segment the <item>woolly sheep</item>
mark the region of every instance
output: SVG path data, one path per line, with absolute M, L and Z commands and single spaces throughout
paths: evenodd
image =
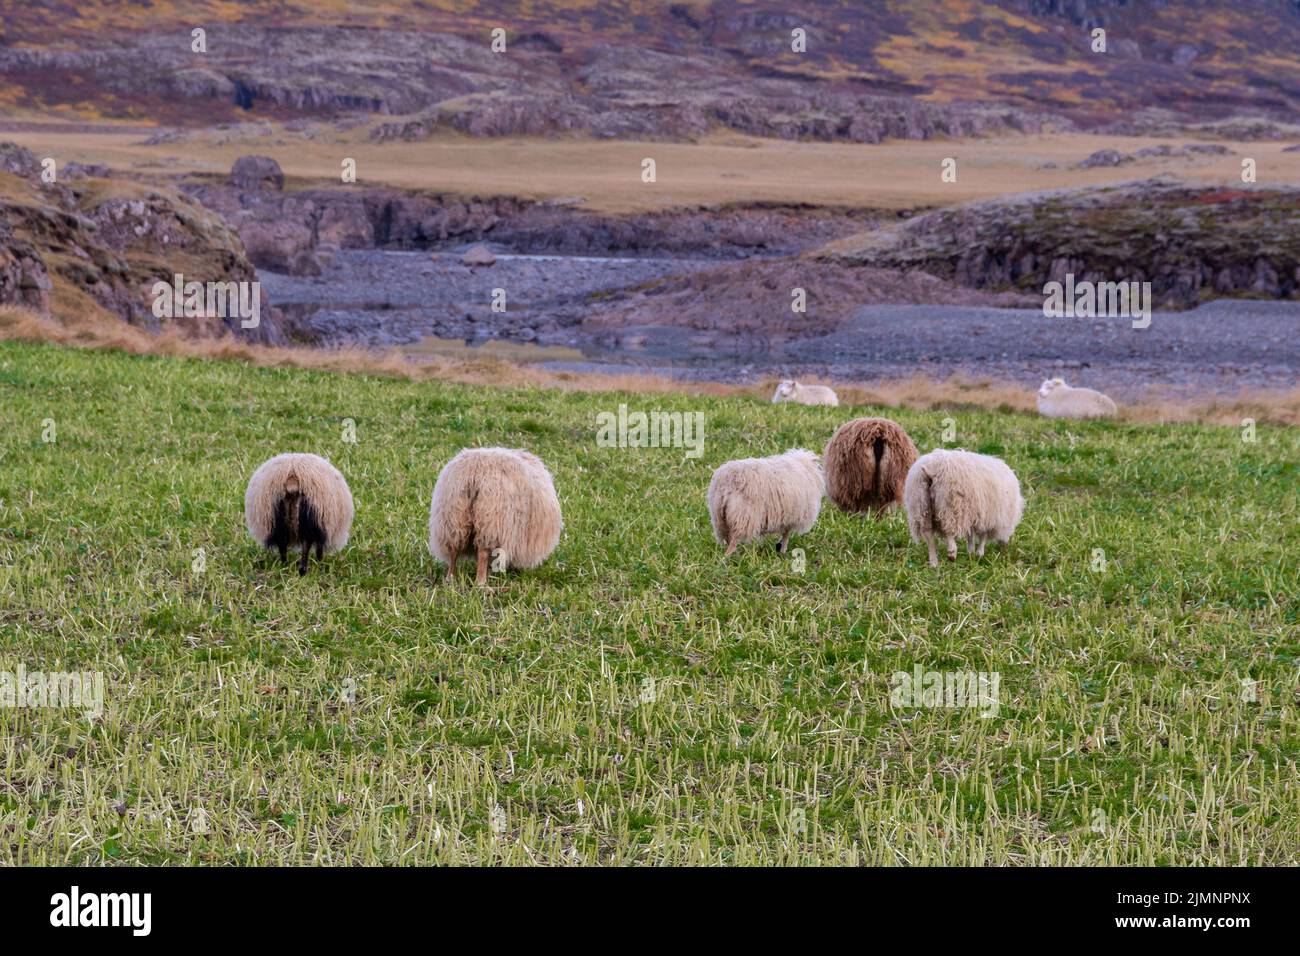
M 756 539 L 767 534 L 780 534 L 777 551 L 785 554 L 791 534 L 804 534 L 812 528 L 819 514 L 824 487 L 822 474 L 816 454 L 802 449 L 792 449 L 783 454 L 764 458 L 750 458 L 726 462 L 713 473 L 706 498 L 717 543 L 726 545 L 724 557 L 730 556 L 740 543 Z
M 772 399 L 773 403 L 791 402 L 808 405 L 815 405 L 838 406 L 838 398 L 834 390 L 826 386 L 818 385 L 805 385 L 793 380 L 783 380 L 778 385 Z
M 824 455 L 827 496 L 843 511 L 850 513 L 874 512 L 878 518 L 889 508 L 901 502 L 907 473 L 919 453 L 903 427 L 890 420 L 879 418 L 858 418 L 841 425 L 827 444 Z
M 318 562 L 327 553 L 335 553 L 346 545 L 354 515 L 353 499 L 344 476 L 327 460 L 310 453 L 288 453 L 275 456 L 261 465 L 250 478 L 245 497 L 245 519 L 250 536 L 262 547 L 278 550 L 282 562 L 290 549 L 300 550 L 299 573 L 306 574 L 310 552 L 314 546 Z
M 1118 412 L 1115 402 L 1105 395 L 1095 390 L 1068 386 L 1060 377 L 1043 381 L 1037 394 L 1037 406 L 1041 415 L 1052 418 L 1082 419 L 1112 417 Z
M 937 449 L 918 459 L 911 467 L 906 478 L 904 499 L 912 541 L 928 543 L 930 566 L 938 567 L 934 536 L 945 538 L 948 560 L 956 560 L 956 539 L 965 537 L 968 551 L 983 556 L 986 542 L 991 539 L 1006 545 L 1022 516 L 1025 504 L 1014 472 L 1000 458 L 958 450 Z
M 477 555 L 476 585 L 485 586 L 491 556 L 494 570 L 536 567 L 551 554 L 558 542 L 562 527 L 561 509 L 551 475 L 542 461 L 527 451 L 502 448 L 463 449 L 441 471 L 433 489 L 429 520 L 429 552 L 447 565 L 446 581 L 452 582 L 459 557 Z

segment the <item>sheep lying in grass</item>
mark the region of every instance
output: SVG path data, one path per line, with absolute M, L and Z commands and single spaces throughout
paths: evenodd
M 928 544 L 930 566 L 938 566 L 934 537 L 945 538 L 948 560 L 956 560 L 956 538 L 966 538 L 968 552 L 983 556 L 986 542 L 991 539 L 1003 544 L 1007 543 L 1022 516 L 1025 504 L 1014 472 L 1000 458 L 958 450 L 937 449 L 917 459 L 910 469 L 905 482 L 904 499 L 912 541 L 924 541 Z
M 902 427 L 891 420 L 878 418 L 858 418 L 841 425 L 827 444 L 824 455 L 827 496 L 842 510 L 849 513 L 874 512 L 878 518 L 889 508 L 901 502 L 907 473 L 918 455 L 915 445 Z
M 792 449 L 780 455 L 764 458 L 751 458 L 726 462 L 714 472 L 706 497 L 717 542 L 726 546 L 724 557 L 730 556 L 740 543 L 756 539 L 767 534 L 780 534 L 777 551 L 785 554 L 791 534 L 803 534 L 810 530 L 818 517 L 823 493 L 823 478 L 816 454 L 802 449 Z
M 318 562 L 327 553 L 334 553 L 346 545 L 354 513 L 354 504 L 346 481 L 340 472 L 325 459 L 309 453 L 288 453 L 276 456 L 262 464 L 250 478 L 245 497 L 245 518 L 250 535 L 262 547 L 278 550 L 282 562 L 290 549 L 300 549 L 299 574 L 306 574 L 310 552 L 314 546 Z
M 462 556 L 477 556 L 476 585 L 483 586 L 487 581 L 489 558 L 493 558 L 493 570 L 536 567 L 551 554 L 558 542 L 562 527 L 561 509 L 551 475 L 539 458 L 526 451 L 501 448 L 463 449 L 444 467 L 435 484 L 430 507 L 428 548 L 431 554 L 448 565 L 446 581 L 453 581 L 456 562 Z
M 1061 378 L 1054 378 L 1043 382 L 1037 394 L 1037 406 L 1041 415 L 1051 418 L 1083 419 L 1112 417 L 1118 413 L 1116 403 L 1105 395 L 1095 390 L 1068 386 Z
M 815 405 L 838 406 L 838 398 L 834 390 L 826 386 L 816 385 L 805 385 L 793 380 L 783 380 L 778 385 L 772 399 L 773 403 L 791 402 L 808 405 Z

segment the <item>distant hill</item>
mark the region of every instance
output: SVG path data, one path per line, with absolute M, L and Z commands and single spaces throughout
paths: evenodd
M 716 126 L 764 136 L 872 141 L 885 137 L 958 136 L 1004 128 L 1037 130 L 1045 123 L 1138 132 L 1169 123 L 1295 118 L 1300 108 L 1300 0 L 1219 2 L 1146 0 L 886 0 L 822 0 L 801 12 L 778 0 L 663 3 L 615 0 L 592 3 L 450 0 L 427 3 L 374 2 L 324 6 L 311 2 L 46 3 L 8 0 L 0 4 L 0 110 L 62 109 L 70 113 L 202 126 L 252 116 L 371 113 L 409 117 L 383 135 L 419 137 L 443 124 L 475 135 L 581 133 L 610 138 L 641 136 L 688 138 Z M 489 32 L 497 26 L 507 31 L 507 56 L 489 51 Z M 190 29 L 207 30 L 207 53 L 191 52 Z M 1106 30 L 1107 53 L 1093 53 L 1091 31 Z M 794 30 L 806 35 L 806 53 L 791 50 Z

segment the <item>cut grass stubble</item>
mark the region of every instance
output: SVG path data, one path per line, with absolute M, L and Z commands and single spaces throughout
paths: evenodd
M 106 710 L 97 720 L 67 709 L 0 707 L 0 861 L 18 863 L 523 863 L 1296 864 L 1300 839 L 1297 805 L 1297 430 L 1263 425 L 1249 444 L 1237 428 L 1062 422 L 967 407 L 926 410 L 776 406 L 742 396 L 641 395 L 477 386 L 4 342 L 0 356 L 0 670 L 102 671 Z M 923 451 L 940 444 L 944 418 L 957 420 L 957 445 L 1004 456 L 1022 479 L 1028 512 L 1009 547 L 931 570 L 897 513 L 878 523 L 829 510 L 802 539 L 803 574 L 768 545 L 744 547 L 725 565 L 710 532 L 703 494 L 713 467 L 731 458 L 823 445 L 837 424 L 856 414 L 884 414 L 903 423 Z M 558 551 L 537 571 L 492 576 L 490 590 L 441 586 L 423 536 L 436 471 L 462 446 L 529 447 L 552 468 L 567 524 Z M 248 475 L 267 456 L 287 449 L 322 453 L 346 474 L 358 506 L 351 545 L 299 578 L 247 539 L 239 512 Z M 691 461 L 678 449 L 597 448 L 594 416 L 619 404 L 706 414 L 705 454 Z M 1000 674 L 999 711 L 891 705 L 891 676 L 915 668 Z M 344 442 L 343 419 L 356 422 L 357 443 Z

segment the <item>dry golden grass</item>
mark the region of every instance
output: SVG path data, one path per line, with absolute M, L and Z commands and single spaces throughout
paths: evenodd
M 1127 153 L 1148 145 L 1185 141 L 1065 134 L 954 141 L 895 141 L 877 145 L 770 141 L 718 133 L 693 144 L 523 138 L 483 139 L 444 134 L 422 142 L 370 143 L 366 127 L 339 134 L 324 128 L 316 139 L 304 140 L 275 128 L 270 136 L 237 136 L 231 131 L 204 132 L 185 142 L 144 146 L 139 131 L 87 134 L 52 125 L 48 130 L 2 133 L 44 157 L 106 164 L 117 170 L 155 176 L 188 173 L 225 175 L 236 158 L 253 152 L 275 157 L 289 178 L 305 183 L 340 182 L 341 160 L 354 157 L 360 186 L 386 185 L 469 195 L 535 198 L 585 196 L 585 208 L 620 213 L 735 203 L 767 202 L 892 209 L 936 206 L 1027 191 L 1140 179 L 1166 172 L 1192 182 L 1220 185 L 1240 183 L 1241 158 L 1257 160 L 1259 183 L 1300 183 L 1300 153 L 1282 153 L 1286 143 L 1226 143 L 1233 155 L 1185 160 L 1157 159 L 1111 168 L 1079 170 L 1070 168 L 1096 150 L 1110 146 Z M 957 160 L 957 183 L 940 181 L 941 161 L 949 156 Z M 641 161 L 648 156 L 656 160 L 657 183 L 641 182 Z
M 74 347 L 111 349 L 136 354 L 159 354 L 233 361 L 264 367 L 298 367 L 340 372 L 507 387 L 532 387 L 584 392 L 622 391 L 632 393 L 755 397 L 767 401 L 775 388 L 775 378 L 748 385 L 682 381 L 650 374 L 611 374 L 552 371 L 511 362 L 496 356 L 442 356 L 359 349 L 327 350 L 257 346 L 233 339 L 188 339 L 175 332 L 154 335 L 98 313 L 63 321 L 13 306 L 0 306 L 0 340 L 45 341 Z M 884 406 L 922 410 L 962 406 L 993 410 L 1032 411 L 1035 407 L 1034 393 L 1015 384 L 956 376 L 941 380 L 919 376 L 868 383 L 821 381 L 835 388 L 843 404 Z M 1140 423 L 1189 422 L 1238 426 L 1245 417 L 1263 423 L 1300 426 L 1300 387 L 1287 391 L 1242 392 L 1236 396 L 1190 400 L 1155 397 L 1121 407 L 1120 419 Z

